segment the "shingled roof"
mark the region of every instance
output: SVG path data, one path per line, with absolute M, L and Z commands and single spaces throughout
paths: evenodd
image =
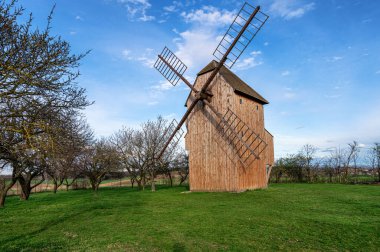
M 242 80 L 236 75 L 224 66 L 223 65 L 219 73 L 223 76 L 228 84 L 233 88 L 235 93 L 245 96 L 258 102 L 264 104 L 269 104 L 269 102 Z M 198 76 L 204 74 L 213 70 L 217 67 L 218 63 L 217 61 L 213 60 L 204 68 L 198 73 Z

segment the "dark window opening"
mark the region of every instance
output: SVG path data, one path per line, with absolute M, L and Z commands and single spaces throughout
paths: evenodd
M 257 104 L 257 106 L 257 111 L 259 108 Z
M 244 103 L 243 102 L 241 98 L 240 100 L 240 104 Z

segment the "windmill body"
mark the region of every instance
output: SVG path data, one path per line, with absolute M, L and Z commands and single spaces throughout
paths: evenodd
M 233 66 L 265 23 L 269 17 L 260 11 L 260 6 L 255 7 L 249 4 L 245 3 L 223 37 L 213 54 L 220 62 L 213 61 L 204 68 L 198 75 L 193 85 L 183 76 L 187 67 L 177 56 L 166 47 L 159 56 L 154 66 L 174 87 L 180 81 L 186 84 L 191 90 L 186 103 L 187 111 L 179 122 L 174 119 L 161 137 L 163 146 L 155 159 L 164 164 L 165 156 L 169 158 L 183 135 L 182 126 L 186 123 L 188 132 L 185 138 L 186 148 L 189 152 L 190 184 L 191 191 L 239 191 L 266 187 L 273 162 L 273 136 L 264 128 L 264 112 L 263 105 L 268 104 L 266 100 L 227 68 Z
M 237 117 L 231 125 L 231 129 L 225 129 L 225 135 L 221 134 L 220 119 L 203 103 L 199 102 L 186 121 L 187 132 L 185 139 L 186 149 L 189 155 L 189 179 L 191 191 L 242 191 L 250 189 L 263 188 L 267 186 L 269 170 L 274 161 L 273 150 L 273 136 L 264 128 L 264 105 L 269 103 L 227 68 L 223 66 L 209 87 L 213 96 L 210 102 L 215 109 L 225 116 L 228 111 L 233 111 Z M 250 161 L 251 155 L 247 152 L 241 153 L 245 150 L 236 135 L 232 134 L 232 129 L 255 148 L 260 143 L 257 139 L 252 141 L 257 135 L 251 135 L 251 142 L 248 138 L 249 132 L 243 135 L 248 127 L 263 139 L 267 145 L 261 144 L 256 150 L 260 158 Z M 194 88 L 201 88 L 217 64 L 217 62 L 213 61 L 198 74 Z M 241 162 L 238 154 L 239 148 L 243 160 L 248 157 L 247 163 Z M 190 106 L 192 100 L 190 95 L 186 105 Z M 239 123 L 238 119 L 244 121 Z M 233 118 L 228 121 L 232 122 Z

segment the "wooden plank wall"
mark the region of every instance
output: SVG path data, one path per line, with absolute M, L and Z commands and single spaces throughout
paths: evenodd
M 238 161 L 233 159 L 233 149 L 220 136 L 215 127 L 219 121 L 212 111 L 211 111 L 200 102 L 190 116 L 187 122 L 187 134 L 185 140 L 186 148 L 189 154 L 189 174 L 190 190 L 195 191 L 243 191 L 249 189 L 262 188 L 267 186 L 266 173 L 266 164 L 273 164 L 273 137 L 264 129 L 264 113 L 262 105 L 252 100 L 236 94 L 230 85 L 226 83 L 223 77 L 218 74 L 211 86 L 211 90 L 213 94 L 211 102 L 218 111 L 222 114 L 226 112 L 228 108 L 238 115 L 250 128 L 268 143 L 267 147 L 261 155 L 261 159 L 254 161 L 249 167 L 245 167 Z M 206 73 L 198 77 L 195 86 L 196 88 L 200 88 L 211 73 Z M 187 106 L 192 102 L 189 99 Z M 242 98 L 242 104 L 239 103 Z

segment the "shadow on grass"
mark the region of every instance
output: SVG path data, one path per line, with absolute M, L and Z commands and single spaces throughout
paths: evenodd
M 75 191 L 80 193 L 74 196 L 77 198 L 83 200 L 83 204 L 73 206 L 68 203 L 59 209 L 55 209 L 51 212 L 45 213 L 48 217 L 40 221 L 36 221 L 28 226 L 19 220 L 19 222 L 15 221 L 12 225 L 19 225 L 20 228 L 15 232 L 17 234 L 4 239 L 0 239 L 0 251 L 19 251 L 27 249 L 28 250 L 45 250 L 49 251 L 54 250 L 61 250 L 68 246 L 69 239 L 57 240 L 53 241 L 49 240 L 44 240 L 44 237 L 41 238 L 37 237 L 49 230 L 59 229 L 56 227 L 79 217 L 86 218 L 86 216 L 100 216 L 98 211 L 113 209 L 113 205 L 109 203 L 107 192 L 112 193 L 116 191 L 124 191 L 127 193 L 135 193 L 140 191 L 129 188 L 102 188 L 101 190 L 94 192 L 87 190 Z M 128 208 L 131 209 L 142 208 L 144 204 L 140 197 L 138 195 L 134 194 L 132 202 L 129 197 L 127 201 L 117 201 L 118 207 Z M 49 197 L 48 201 L 44 201 L 47 199 L 40 192 L 39 196 L 35 195 L 33 202 L 22 202 L 25 204 L 31 203 L 30 204 L 47 205 L 53 204 L 61 200 L 60 195 L 50 195 L 55 197 Z M 27 214 L 31 218 L 37 215 L 41 215 L 36 208 L 32 206 L 29 212 L 18 212 L 18 209 L 13 209 L 12 213 L 15 219 L 18 216 L 26 217 Z M 57 210 L 66 214 L 59 216 L 54 212 Z M 120 193 L 118 196 L 122 198 L 124 194 Z M 25 231 L 30 228 L 35 229 L 32 231 Z M 49 218 L 50 215 L 54 216 L 53 218 Z M 45 195 L 52 192 L 46 192 Z

